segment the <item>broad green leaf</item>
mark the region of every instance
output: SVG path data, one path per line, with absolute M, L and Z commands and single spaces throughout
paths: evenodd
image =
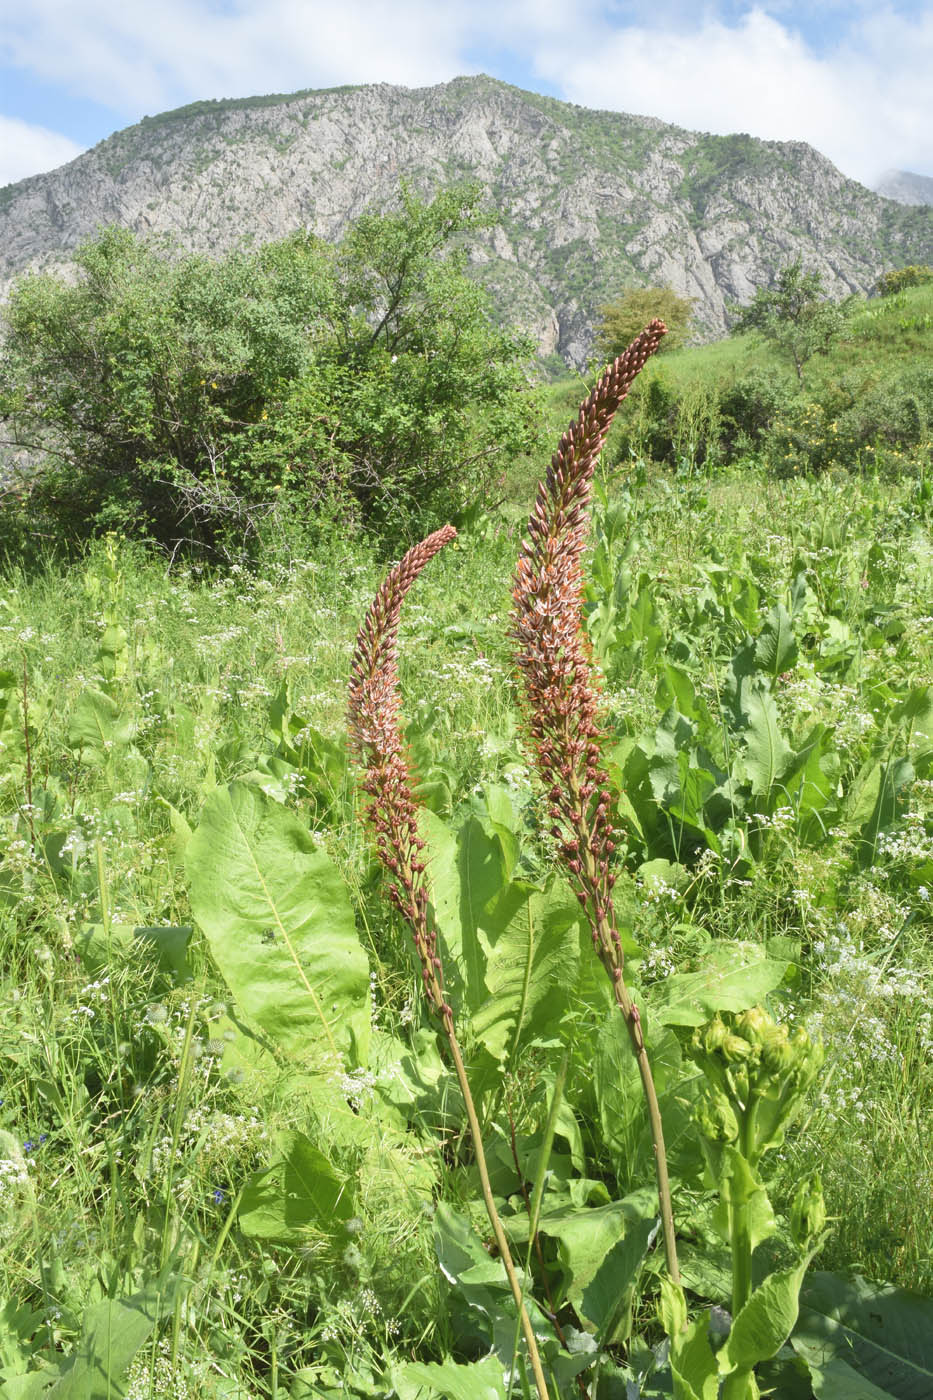
M 874 800 L 870 813 L 860 829 L 859 853 L 863 861 L 869 861 L 873 859 L 879 833 L 893 823 L 899 815 L 902 806 L 901 793 L 914 780 L 915 774 L 913 766 L 909 759 L 901 757 L 877 767 L 877 788 L 873 781 L 868 790 L 869 796 L 874 790 Z
M 641 864 L 638 869 L 638 876 L 647 891 L 659 894 L 663 889 L 683 891 L 690 882 L 690 875 L 684 865 L 661 858 L 657 858 Z
M 187 950 L 192 931 L 190 926 L 145 927 L 113 923 L 108 931 L 103 924 L 91 924 L 84 927 L 75 940 L 76 950 L 89 971 L 98 971 L 110 965 L 114 951 L 124 957 L 133 953 L 141 957 L 155 957 L 161 970 L 170 973 L 179 981 L 191 974 L 187 961 Z
M 799 1292 L 809 1261 L 809 1255 L 793 1267 L 770 1274 L 753 1292 L 748 1301 L 735 1318 L 727 1342 L 718 1355 L 720 1370 L 725 1375 L 730 1368 L 741 1370 L 751 1369 L 760 1362 L 772 1358 L 788 1338 L 797 1319 Z
M 650 1007 L 652 1020 L 665 1025 L 697 1026 L 709 1019 L 718 1011 L 741 1011 L 764 1001 L 768 994 L 780 985 L 788 969 L 788 962 L 768 958 L 760 944 L 724 941 L 713 942 L 704 950 L 701 970 L 694 973 L 675 973 L 652 989 Z
M 108 695 L 97 689 L 89 687 L 80 696 L 71 717 L 68 732 L 68 740 L 71 748 L 81 751 L 84 756 L 106 754 L 114 748 L 125 746 L 132 738 L 134 727 L 132 717 L 124 713 L 118 703 Z
M 531 1039 L 554 1039 L 575 983 L 579 964 L 579 905 L 567 888 L 554 882 L 545 892 L 520 882 L 512 882 L 477 916 L 488 950 L 484 980 L 488 998 L 472 1016 L 472 1032 L 496 1060 L 512 1062 L 520 1044 Z
M 598 1029 L 591 1062 L 603 1141 L 613 1154 L 618 1169 L 638 1158 L 647 1127 L 643 1091 L 637 1064 L 623 1018 L 614 1004 Z M 663 1099 L 670 1086 L 681 1078 L 682 1059 L 679 1042 L 673 1032 L 657 1025 L 653 1019 L 647 1028 L 648 1053 L 658 1095 Z
M 464 1364 L 448 1361 L 441 1363 L 410 1362 L 394 1369 L 392 1377 L 394 1388 L 400 1400 L 458 1400 L 505 1400 L 503 1364 L 494 1357 L 486 1357 L 479 1361 Z
M 709 1312 L 705 1311 L 691 1323 L 677 1333 L 671 1333 L 671 1363 L 675 1400 L 716 1400 L 719 1390 L 719 1377 L 717 1360 L 709 1341 Z
M 485 974 L 487 950 L 479 934 L 485 909 L 499 896 L 508 882 L 506 854 L 498 837 L 488 833 L 477 818 L 469 818 L 459 832 L 458 853 L 458 869 L 460 880 L 461 957 L 468 1002 L 473 1009 L 485 1001 Z
M 688 1315 L 685 1295 L 682 1287 L 665 1275 L 660 1277 L 660 1291 L 659 1314 L 662 1325 L 669 1338 L 673 1339 L 676 1349 L 676 1339 L 686 1327 Z
M 426 872 L 434 913 L 444 946 L 449 955 L 458 959 L 460 955 L 460 884 L 457 866 L 457 834 L 446 821 L 432 811 L 421 809 L 418 813 L 419 834 L 425 842 Z
M 600 1346 L 617 1345 L 627 1340 L 631 1331 L 632 1313 L 642 1269 L 656 1221 L 655 1203 L 652 1198 L 642 1218 L 627 1222 L 624 1234 L 610 1248 L 581 1295 L 580 1317 L 594 1328 Z
M 752 688 L 746 692 L 745 705 L 746 719 L 744 765 L 754 794 L 768 799 L 777 780 L 791 755 L 791 750 L 780 732 L 776 704 L 770 691 Z
M 71 1365 L 45 1394 L 49 1400 L 113 1400 L 126 1394 L 128 1372 L 135 1354 L 148 1339 L 161 1316 L 170 1315 L 177 1299 L 191 1286 L 185 1280 L 171 1279 L 167 1282 L 154 1282 L 132 1296 L 122 1299 L 108 1299 L 91 1308 L 85 1316 L 82 1333 L 76 1344 Z
M 16 691 L 18 679 L 15 673 L 8 669 L 0 669 L 0 735 L 11 716 L 16 700 Z
M 243 1191 L 238 1216 L 240 1227 L 246 1235 L 297 1246 L 308 1241 L 315 1231 L 332 1233 L 335 1222 L 343 1223 L 352 1217 L 355 1205 L 352 1185 L 337 1174 L 331 1162 L 299 1131 L 284 1131 L 277 1136 L 278 1157 L 269 1167 L 253 1174 Z
M 876 1286 L 859 1277 L 849 1279 L 827 1272 L 816 1272 L 808 1278 L 801 1295 L 801 1316 L 792 1341 L 796 1350 L 822 1368 L 836 1357 L 844 1361 L 863 1378 L 898 1400 L 927 1400 L 933 1393 L 933 1300 L 892 1286 Z
M 656 689 L 656 702 L 665 709 L 673 704 L 681 714 L 692 720 L 697 718 L 696 692 L 692 679 L 686 670 L 670 662 L 661 662 L 659 678 Z
M 784 606 L 779 603 L 770 610 L 763 628 L 756 641 L 755 658 L 758 665 L 773 681 L 782 673 L 788 671 L 797 663 L 798 650 L 791 618 Z
M 562 1272 L 562 1290 L 587 1327 L 595 1331 L 617 1327 L 621 1319 L 616 1304 L 621 1293 L 625 1293 L 625 1308 L 631 1299 L 657 1216 L 657 1196 L 652 1188 L 632 1192 L 623 1199 L 595 1208 L 564 1207 L 541 1214 L 537 1233 L 557 1242 L 558 1262 Z M 504 1222 L 511 1237 L 524 1243 L 528 1236 L 528 1219 L 523 1215 Z M 609 1295 L 618 1288 L 614 1298 Z
M 207 938 L 216 962 L 244 1015 L 264 1030 L 283 1051 L 294 1057 L 365 1063 L 370 1021 L 368 963 L 356 932 L 353 912 L 340 873 L 296 816 L 250 785 L 235 784 L 211 793 L 185 854 L 192 910 Z
M 896 1400 L 891 1391 L 882 1389 L 856 1371 L 842 1359 L 836 1357 L 821 1365 L 809 1360 L 806 1350 L 798 1347 L 798 1353 L 808 1360 L 813 1391 L 818 1400 Z M 793 1344 L 797 1347 L 796 1337 Z

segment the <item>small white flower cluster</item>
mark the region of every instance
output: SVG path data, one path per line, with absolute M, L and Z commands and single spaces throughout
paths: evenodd
M 203 1102 L 186 1113 L 179 1135 L 175 1153 L 175 1167 L 181 1166 L 190 1155 L 197 1156 L 199 1169 L 209 1175 L 214 1166 L 224 1175 L 233 1160 L 250 1156 L 267 1140 L 268 1134 L 258 1110 L 254 1108 L 247 1113 L 232 1114 L 213 1110 Z M 154 1143 L 149 1170 L 154 1177 L 168 1172 L 172 1159 L 172 1136 L 168 1133 Z
M 157 1354 L 153 1357 L 150 1347 L 142 1347 L 134 1359 L 129 1372 L 127 1388 L 125 1394 L 126 1400 L 188 1400 L 192 1393 L 192 1381 L 198 1382 L 206 1379 L 206 1367 L 195 1362 L 192 1373 L 192 1363 L 186 1360 L 184 1366 L 173 1365 L 170 1342 L 165 1338 L 159 1341 Z
M 0 1207 L 14 1202 L 22 1190 L 30 1185 L 30 1172 L 35 1166 L 35 1161 L 23 1158 L 0 1158 Z
M 339 1072 L 333 1076 L 333 1080 L 353 1108 L 358 1111 L 367 1103 L 372 1101 L 379 1076 L 361 1066 L 350 1072 Z

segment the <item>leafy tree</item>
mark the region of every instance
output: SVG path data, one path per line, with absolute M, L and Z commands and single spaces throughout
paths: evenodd
M 855 299 L 851 297 L 840 303 L 825 299 L 822 279 L 816 271 L 805 272 L 799 258 L 779 272 L 774 288 L 759 288 L 750 304 L 740 308 L 732 329 L 735 334 L 756 330 L 792 360 L 798 381 L 803 382 L 803 365 L 815 354 L 825 354 L 845 325 L 847 311 Z
M 21 278 L 7 308 L 0 390 L 7 439 L 37 455 L 30 487 L 33 508 L 71 536 L 109 528 L 151 537 L 172 548 L 185 540 L 214 549 L 255 534 L 263 515 L 284 497 L 303 510 L 336 503 L 344 517 L 397 540 L 458 512 L 490 488 L 501 462 L 531 445 L 534 421 L 524 366 L 531 348 L 520 336 L 494 326 L 482 293 L 465 275 L 457 237 L 480 221 L 477 189 L 465 187 L 424 202 L 403 188 L 397 212 L 363 215 L 336 249 L 303 232 L 256 251 L 213 261 L 113 228 L 78 251 L 76 280 L 46 274 Z
M 668 286 L 644 288 L 632 288 L 622 292 L 619 297 L 600 308 L 600 319 L 596 332 L 596 348 L 602 359 L 611 360 L 624 351 L 639 332 L 655 317 L 660 317 L 666 324 L 668 333 L 662 341 L 659 353 L 667 352 L 683 344 L 690 330 L 696 299 L 681 296 Z

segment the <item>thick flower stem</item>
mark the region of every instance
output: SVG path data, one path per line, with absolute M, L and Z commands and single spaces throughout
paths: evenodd
M 523 1291 L 514 1265 L 506 1236 L 494 1200 L 483 1148 L 481 1131 L 451 1015 L 448 1011 L 442 1019 L 460 1089 L 464 1100 L 484 1202 L 519 1315 L 523 1334 L 527 1345 L 536 1387 L 540 1400 L 548 1400 L 549 1394 L 534 1333 L 524 1301 Z
M 662 1232 L 667 1266 L 671 1280 L 676 1286 L 680 1284 L 672 1201 L 662 1120 L 655 1085 L 642 1031 L 640 1014 L 626 987 L 620 971 L 613 978 L 615 998 L 624 1018 L 639 1071 L 648 1114 L 655 1164 Z

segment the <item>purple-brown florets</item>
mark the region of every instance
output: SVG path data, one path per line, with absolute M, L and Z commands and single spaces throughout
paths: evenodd
M 441 1017 L 451 1015 L 444 998 L 441 964 L 436 951 L 436 933 L 429 918 L 428 893 L 424 878 L 423 842 L 418 835 L 416 808 L 401 729 L 397 658 L 397 639 L 401 606 L 407 592 L 426 565 L 458 532 L 447 524 L 413 547 L 389 573 L 376 595 L 357 636 L 349 689 L 348 722 L 351 748 L 364 769 L 363 786 L 370 799 L 367 815 L 375 835 L 377 853 L 390 875 L 389 897 L 411 928 L 422 968 L 422 977 L 430 1004 Z
M 514 579 L 511 636 L 516 645 L 516 661 L 523 683 L 523 707 L 528 738 L 547 797 L 551 828 L 579 899 L 592 923 L 596 947 L 611 973 L 622 973 L 622 951 L 612 907 L 613 876 L 609 865 L 615 847 L 607 775 L 600 762 L 603 740 L 598 691 L 582 621 L 583 579 L 581 562 L 588 529 L 587 509 L 595 466 L 615 413 L 645 362 L 657 349 L 667 327 L 655 319 L 605 372 L 561 439 L 544 480 L 540 484 Z

